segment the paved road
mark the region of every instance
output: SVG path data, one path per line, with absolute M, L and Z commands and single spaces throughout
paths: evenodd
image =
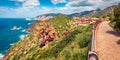
M 109 25 L 109 22 L 107 21 L 105 21 L 101 23 L 98 25 L 96 32 L 95 30 L 96 34 L 95 32 L 95 50 L 97 53 L 99 57 L 99 60 L 120 60 L 120 34 L 119 34 L 112 29 Z

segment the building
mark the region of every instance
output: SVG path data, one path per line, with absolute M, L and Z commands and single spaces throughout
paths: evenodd
M 73 17 L 73 19 L 74 23 L 80 25 L 85 26 L 94 22 L 97 20 L 99 20 L 99 18 L 97 18 L 91 17 L 93 18 L 89 17 L 83 17 L 81 18 L 77 17 Z

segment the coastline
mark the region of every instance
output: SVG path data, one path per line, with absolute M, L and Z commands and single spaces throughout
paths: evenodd
M 5 55 L 0 59 L 5 60 L 6 56 L 8 56 L 8 55 L 10 51 L 10 50 L 9 48 Z
M 1 40 L 0 45 L 1 49 L 0 47 L 0 60 L 4 60 L 4 58 L 8 55 L 10 47 L 14 45 L 16 43 L 22 38 L 28 34 L 30 33 L 26 31 L 27 28 L 31 26 L 33 22 L 36 22 L 32 20 L 30 21 L 28 21 L 24 19 L 14 18 L 16 19 L 12 18 L 8 19 L 10 18 L 3 18 L 5 19 L 1 18 L 3 19 L 0 18 L 1 19 L 0 22 L 3 22 L 0 24 L 0 28 L 2 28 L 0 32 L 1 33 L 0 40 Z M 17 29 L 18 30 L 12 30 L 13 25 L 14 26 L 18 26 Z M 7 32 L 9 33 L 4 33 Z M 7 23 L 9 24 L 6 24 Z

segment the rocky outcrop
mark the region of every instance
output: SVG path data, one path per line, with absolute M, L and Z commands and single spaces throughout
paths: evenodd
M 52 16 L 39 16 L 33 19 L 36 20 L 48 20 L 54 17 Z
M 40 35 L 41 36 L 40 45 L 39 47 L 42 48 L 44 46 L 46 45 L 44 44 L 48 44 L 47 43 L 52 41 L 58 38 L 58 37 L 54 28 L 49 22 L 43 21 L 41 23 L 40 22 L 38 27 L 37 25 L 35 29 L 37 30 L 37 31 L 35 35 L 34 36 L 36 36 Z M 33 38 L 36 39 L 35 37 Z
M 69 34 L 70 32 L 70 30 L 66 29 L 67 30 L 63 31 L 62 36 L 65 36 Z
M 33 31 L 32 27 L 29 27 L 25 30 L 28 32 L 32 32 Z

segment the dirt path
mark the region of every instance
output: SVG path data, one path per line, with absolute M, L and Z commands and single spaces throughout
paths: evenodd
M 109 22 L 107 21 L 103 21 L 105 22 L 100 23 L 96 31 L 95 38 L 95 50 L 97 53 L 99 57 L 99 60 L 120 60 L 120 34 L 119 34 L 112 29 L 109 25 Z

